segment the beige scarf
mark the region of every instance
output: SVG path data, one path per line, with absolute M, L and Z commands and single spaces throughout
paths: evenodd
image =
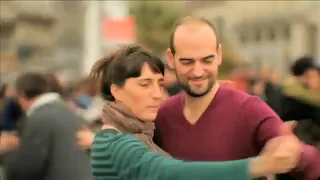
M 152 151 L 160 153 L 163 155 L 169 156 L 171 156 L 159 147 L 153 142 L 153 138 L 154 134 L 155 126 L 154 122 L 148 121 L 144 121 L 140 120 L 132 113 L 123 106 L 114 102 L 108 101 L 106 101 L 103 110 L 102 120 L 104 124 L 107 124 L 112 126 L 119 130 L 120 132 L 134 135 L 137 137 L 149 147 Z

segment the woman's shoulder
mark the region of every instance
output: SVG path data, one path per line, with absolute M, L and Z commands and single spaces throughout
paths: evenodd
M 96 134 L 95 138 L 91 147 L 91 155 L 101 154 L 99 153 L 102 152 L 107 152 L 110 154 L 115 154 L 119 155 L 120 153 L 123 157 L 123 155 L 133 153 L 131 154 L 142 153 L 148 151 L 148 147 L 134 135 L 130 134 L 121 133 L 114 129 L 104 129 Z
M 112 144 L 116 145 L 120 142 L 122 141 L 126 141 L 129 142 L 124 144 L 128 144 L 130 142 L 135 142 L 140 141 L 137 137 L 131 134 L 123 133 L 120 132 L 115 129 L 107 128 L 109 129 L 104 129 L 96 133 L 93 144 L 107 144 L 112 145 Z
M 96 143 L 100 144 L 102 143 L 106 143 L 110 142 L 110 143 L 116 139 L 120 138 L 125 136 L 126 135 L 114 129 L 103 129 L 99 131 L 98 131 L 95 136 L 94 141 L 93 143 L 95 144 Z

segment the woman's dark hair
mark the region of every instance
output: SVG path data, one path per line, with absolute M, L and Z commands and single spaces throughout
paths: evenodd
M 110 88 L 112 84 L 123 86 L 128 78 L 133 78 L 141 76 L 141 71 L 144 64 L 147 63 L 153 72 L 158 73 L 164 75 L 164 70 L 165 68 L 163 62 L 156 56 L 150 52 L 144 49 L 138 45 L 127 45 L 129 46 L 124 46 L 98 61 L 95 65 L 94 65 L 89 77 L 97 82 L 100 82 L 100 86 L 101 92 L 103 96 L 106 100 L 113 101 L 115 100 L 111 93 Z

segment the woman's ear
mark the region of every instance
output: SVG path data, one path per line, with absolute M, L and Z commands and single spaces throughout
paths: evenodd
M 121 92 L 121 88 L 118 86 L 114 84 L 113 83 L 110 87 L 110 91 L 112 95 L 116 101 L 121 101 L 122 97 Z

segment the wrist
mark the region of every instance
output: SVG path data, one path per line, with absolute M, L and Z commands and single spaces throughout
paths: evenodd
M 257 178 L 267 176 L 271 174 L 273 174 L 272 168 L 272 164 L 268 158 L 264 156 L 259 156 L 254 158 L 250 161 L 249 166 L 250 174 L 253 178 Z

